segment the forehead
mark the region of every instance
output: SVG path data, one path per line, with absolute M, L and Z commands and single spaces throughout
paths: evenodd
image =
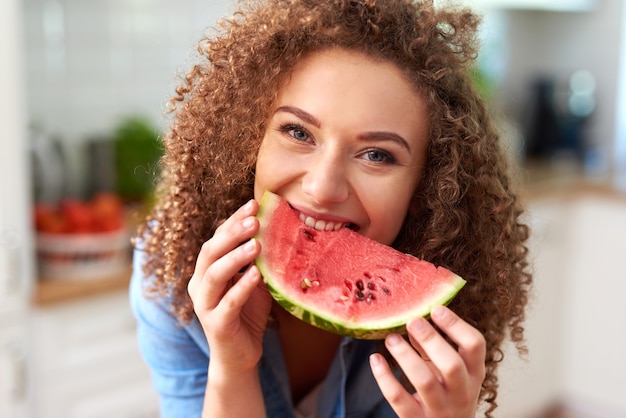
M 358 51 L 335 47 L 314 51 L 301 58 L 293 67 L 281 84 L 279 90 L 284 90 L 295 79 L 302 77 L 313 77 L 319 81 L 323 81 L 329 77 L 335 77 L 346 70 L 353 76 L 356 71 L 357 76 L 348 80 L 355 83 L 361 82 L 364 88 L 369 86 L 374 88 L 378 83 L 373 83 L 377 78 L 381 83 L 393 81 L 392 85 L 401 84 L 402 88 L 415 94 L 419 94 L 417 87 L 413 85 L 400 68 L 393 62 Z
M 426 106 L 421 96 L 396 65 L 388 61 L 373 58 L 362 53 L 343 49 L 327 49 L 310 54 L 297 63 L 279 90 L 274 109 L 284 105 L 297 106 L 310 113 L 332 120 L 342 118 L 344 124 L 348 125 L 352 122 L 364 129 L 415 129 L 424 128 L 426 124 Z

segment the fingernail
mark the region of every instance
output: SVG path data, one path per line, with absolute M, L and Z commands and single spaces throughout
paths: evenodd
M 393 346 L 399 344 L 401 340 L 401 337 L 397 334 L 391 334 L 387 337 L 387 341 L 389 345 Z
M 246 229 L 248 229 L 252 227 L 254 223 L 254 218 L 250 217 L 246 217 L 242 222 L 242 226 Z
M 370 364 L 373 366 L 377 366 L 381 363 L 381 359 L 379 354 L 373 353 L 375 354 L 370 355 Z
M 426 320 L 423 318 L 416 318 L 416 319 L 411 322 L 410 322 L 409 326 L 411 331 L 415 333 L 420 331 L 424 329 L 426 325 Z
M 252 266 L 250 266 L 246 269 L 242 278 L 246 278 L 244 279 L 249 280 L 255 281 L 257 278 L 255 267 L 253 264 Z
M 255 242 L 254 238 L 253 238 L 245 244 L 243 249 L 247 252 L 253 252 L 255 248 Z
M 432 309 L 431 313 L 431 317 L 435 319 L 442 319 L 446 316 L 447 312 L 446 308 L 442 306 L 436 306 Z

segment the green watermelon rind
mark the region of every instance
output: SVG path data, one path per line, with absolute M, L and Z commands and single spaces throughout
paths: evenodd
M 320 312 L 310 308 L 303 307 L 301 303 L 286 297 L 286 292 L 282 291 L 279 282 L 272 277 L 272 273 L 262 250 L 260 255 L 256 258 L 255 263 L 259 269 L 270 293 L 276 302 L 284 309 L 305 322 L 330 332 L 360 339 L 368 339 L 372 340 L 381 339 L 391 333 L 405 334 L 407 321 L 417 317 L 429 317 L 431 310 L 436 306 L 449 304 L 467 282 L 459 276 L 451 272 L 451 276 L 446 286 L 442 286 L 443 290 L 430 298 L 430 303 L 418 306 L 414 309 L 403 312 L 398 315 L 367 324 L 350 322 L 338 317 L 333 317 L 331 312 Z M 261 242 L 267 223 L 268 214 L 272 212 L 281 202 L 274 194 L 266 192 L 262 198 L 257 216 L 260 222 L 260 228 L 255 237 Z
M 387 334 L 394 333 L 406 334 L 406 325 L 408 321 L 419 316 L 428 318 L 432 309 L 438 305 L 447 305 L 456 295 L 465 284 L 465 280 L 459 277 L 451 291 L 446 292 L 440 299 L 433 299 L 433 303 L 427 306 L 422 306 L 418 309 L 410 311 L 389 319 L 386 323 L 379 321 L 375 326 L 367 326 L 367 324 L 356 325 L 337 318 L 333 319 L 328 315 L 310 310 L 305 309 L 296 302 L 285 297 L 283 292 L 274 285 L 271 280 L 265 279 L 267 268 L 266 270 L 262 261 L 257 263 L 267 285 L 269 291 L 278 304 L 293 315 L 310 324 L 330 332 L 355 338 L 372 340 L 383 339 Z

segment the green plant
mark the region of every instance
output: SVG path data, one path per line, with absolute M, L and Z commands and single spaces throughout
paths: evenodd
M 150 199 L 155 184 L 155 179 L 158 173 L 158 162 L 163 152 L 159 139 L 160 131 L 152 125 L 148 119 L 138 116 L 131 116 L 122 119 L 114 131 L 113 138 L 115 161 L 115 182 L 116 192 L 126 201 L 139 201 L 144 202 Z

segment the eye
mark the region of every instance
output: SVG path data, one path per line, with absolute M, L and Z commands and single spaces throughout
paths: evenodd
M 285 133 L 294 139 L 299 142 L 305 142 L 310 140 L 310 136 L 307 130 L 302 127 L 302 126 L 294 124 L 287 124 L 280 127 L 280 131 Z
M 379 163 L 387 163 L 392 164 L 396 162 L 395 158 L 388 152 L 378 149 L 373 149 L 365 152 L 363 155 L 364 158 L 372 162 Z

